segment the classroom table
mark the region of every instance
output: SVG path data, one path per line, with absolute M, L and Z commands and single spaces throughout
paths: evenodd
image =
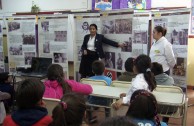
M 119 99 L 120 94 L 123 93 L 127 93 L 129 89 L 128 88 L 120 87 L 103 86 L 99 85 L 92 85 L 91 83 L 91 85 L 93 89 L 93 91 L 91 95 L 94 96 L 102 97 L 107 98 L 113 99 L 114 102 L 116 100 Z M 162 92 L 155 91 L 151 92 L 153 93 L 156 98 L 156 99 L 158 103 L 158 104 L 167 105 L 182 106 L 180 105 L 184 104 L 185 100 L 185 94 L 178 93 Z

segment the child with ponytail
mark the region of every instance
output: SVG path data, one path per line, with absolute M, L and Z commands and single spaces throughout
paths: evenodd
M 139 55 L 134 61 L 134 63 L 133 72 L 137 74 L 135 78 L 132 82 L 132 86 L 127 93 L 123 93 L 120 95 L 121 99 L 117 101 L 113 104 L 113 106 L 115 109 L 119 109 L 122 104 L 129 104 L 132 95 L 136 90 L 143 89 L 148 91 L 151 92 L 156 88 L 156 84 L 154 76 L 152 72 L 151 71 L 151 58 L 150 60 L 149 56 L 142 54 L 143 55 Z
M 81 126 L 83 121 L 86 110 L 86 106 L 84 98 L 80 95 L 75 93 L 66 93 L 62 98 L 60 103 L 54 108 L 52 113 L 53 121 L 49 126 Z
M 131 97 L 130 104 L 129 108 L 126 114 L 135 124 L 149 126 L 167 126 L 167 124 L 163 122 L 160 122 L 159 117 L 157 115 L 157 103 L 156 99 L 153 94 L 145 90 L 138 90 L 134 92 Z
M 44 96 L 42 97 L 50 98 L 61 99 L 63 95 L 64 94 L 70 92 L 75 92 L 80 93 L 86 95 L 90 94 L 93 91 L 91 86 L 86 84 L 82 84 L 73 80 L 68 80 L 64 79 L 64 74 L 62 66 L 61 66 L 58 64 L 53 64 L 48 68 L 47 77 L 49 79 L 44 82 L 45 88 Z

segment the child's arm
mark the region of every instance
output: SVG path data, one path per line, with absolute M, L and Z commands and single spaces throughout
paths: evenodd
M 9 93 L 1 92 L 0 90 L 0 100 L 3 100 L 11 98 L 11 95 Z
M 87 84 L 83 84 L 75 81 L 73 80 L 66 80 L 67 82 L 71 87 L 73 92 L 81 93 L 86 95 L 91 94 L 93 90 L 91 86 Z

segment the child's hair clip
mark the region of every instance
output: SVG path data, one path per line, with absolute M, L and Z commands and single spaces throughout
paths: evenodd
M 66 109 L 67 111 L 67 104 L 65 102 L 61 101 L 60 103 L 65 111 Z

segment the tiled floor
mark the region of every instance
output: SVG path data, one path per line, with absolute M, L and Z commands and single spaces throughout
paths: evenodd
M 194 90 L 189 89 L 187 95 L 188 93 L 189 103 L 187 104 L 191 105 L 189 104 L 193 104 L 193 106 L 188 107 L 187 116 L 187 125 L 185 126 L 194 126 Z M 181 121 L 181 119 L 176 119 L 170 118 L 169 123 L 169 125 L 167 126 L 182 126 Z M 104 120 L 105 116 L 104 118 L 104 112 L 98 112 L 93 114 L 98 116 L 98 123 L 93 124 L 89 126 L 98 126 L 101 121 Z

